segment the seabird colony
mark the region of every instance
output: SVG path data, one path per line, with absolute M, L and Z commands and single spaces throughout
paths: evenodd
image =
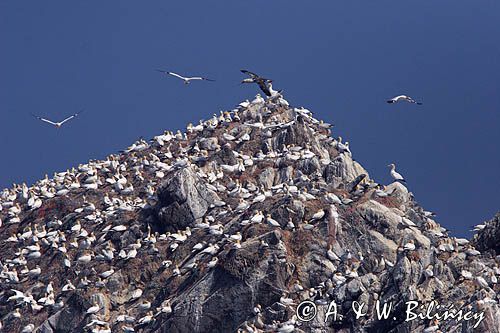
M 197 125 L 188 124 L 186 132 L 165 132 L 149 141 L 140 139 L 119 154 L 111 155 L 100 161 L 94 160 L 43 179 L 33 185 L 17 184 L 0 192 L 0 233 L 5 238 L 0 267 L 0 280 L 9 313 L 1 320 L 9 325 L 26 317 L 30 318 L 23 330 L 32 332 L 42 322 L 39 313 L 53 313 L 64 307 L 72 294 L 92 294 L 91 298 L 83 301 L 87 329 L 102 332 L 119 331 L 130 332 L 153 325 L 176 311 L 176 289 L 166 290 L 168 297 L 156 303 L 156 295 L 150 291 L 151 286 L 176 281 L 176 286 L 188 278 L 215 268 L 230 251 L 239 251 L 245 241 L 243 228 L 252 225 L 286 231 L 304 230 L 311 233 L 327 220 L 334 233 L 341 225 L 339 212 L 363 200 L 386 201 L 395 194 L 408 193 L 404 185 L 396 182 L 386 186 L 377 183 L 362 173 L 342 189 L 335 189 L 328 185 L 320 171 L 339 159 L 359 170 L 363 169 L 352 160 L 348 143 L 330 136 L 330 125 L 315 119 L 308 109 L 291 107 L 281 94 L 271 92 L 269 80 L 246 72 L 251 76 L 244 83 L 256 83 L 270 98 L 266 100 L 258 95 L 252 102 L 246 101 L 233 110 L 221 112 Z M 201 181 L 214 196 L 214 200 L 193 226 L 167 231 L 153 230 L 149 223 L 138 223 L 139 213 L 153 209 L 159 201 L 158 190 L 164 178 L 183 169 Z M 330 244 L 324 251 L 324 256 L 337 271 L 327 281 L 305 288 L 297 281 L 282 294 L 279 303 L 285 308 L 292 308 L 297 298 L 314 299 L 317 304 L 327 304 L 331 299 L 330 291 L 359 276 L 358 270 L 363 264 L 362 254 L 342 250 Z M 426 235 L 439 238 L 438 253 L 467 250 L 467 256 L 475 257 L 480 254 L 467 241 L 448 237 L 445 230 L 431 219 L 432 214 L 417 207 L 418 218 L 426 223 L 418 226 Z M 286 321 L 264 324 L 261 305 L 256 303 L 253 317 L 241 327 L 254 332 L 266 331 L 293 332 L 298 324 L 295 316 Z M 266 210 L 266 203 L 292 199 L 304 208 L 302 217 L 292 210 L 286 221 Z M 99 295 L 111 292 L 109 283 L 118 272 L 131 281 L 119 291 L 121 298 L 113 308 Z M 288 165 L 292 168 L 274 181 L 259 182 L 248 176 L 278 164 Z M 276 144 L 276 134 L 285 132 L 293 126 L 311 139 L 288 144 Z M 465 269 L 460 272 L 464 279 L 475 280 L 480 288 L 488 289 L 492 286 L 491 269 L 484 268 L 483 273 L 473 275 Z M 148 282 L 127 275 L 127 268 L 139 265 L 143 270 L 151 264 L 158 268 Z M 404 257 L 418 251 L 425 236 L 420 234 L 419 243 L 410 240 L 398 246 Z M 263 252 L 272 247 L 286 254 L 287 248 L 282 238 L 271 245 L 263 238 L 258 245 Z M 400 227 L 419 232 L 411 216 L 400 216 Z M 296 166 L 318 160 L 316 170 L 305 174 Z M 376 265 L 376 272 L 396 264 L 381 256 Z M 391 174 L 397 182 L 403 179 L 391 164 Z M 425 270 L 429 279 L 435 275 L 431 265 Z M 255 147 L 252 142 L 261 142 L 264 147 Z M 493 272 L 500 274 L 499 268 L 495 265 Z M 39 266 L 49 261 L 51 266 Z M 29 216 L 32 223 L 24 223 Z M 286 256 L 277 260 L 286 262 Z

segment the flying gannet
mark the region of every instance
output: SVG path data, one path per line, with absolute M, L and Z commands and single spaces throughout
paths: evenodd
M 62 121 L 58 122 L 54 122 L 45 118 L 39 116 L 33 115 L 36 118 L 42 121 L 50 124 L 56 127 L 56 128 L 60 128 L 63 124 L 72 119 L 76 117 L 84 111 L 82 109 L 81 111 L 72 115 L 67 117 L 67 118 Z
M 191 80 L 202 80 L 214 82 L 215 80 L 210 79 L 202 77 L 185 77 L 181 75 L 177 74 L 173 72 L 158 69 L 156 70 L 167 75 L 170 75 L 178 78 L 184 81 L 185 84 L 189 84 Z
M 419 105 L 423 105 L 422 104 L 421 102 L 417 102 L 412 98 L 408 96 L 404 95 L 399 95 L 387 100 L 387 103 L 391 103 L 389 104 L 395 103 L 400 101 L 404 101 L 415 104 Z
M 269 85 L 272 81 L 272 80 L 265 78 L 261 77 L 258 75 L 254 73 L 247 70 L 242 69 L 241 72 L 250 76 L 247 78 L 241 81 L 241 83 L 256 83 L 264 93 L 268 96 L 272 96 L 273 94 L 271 90 L 270 89 Z

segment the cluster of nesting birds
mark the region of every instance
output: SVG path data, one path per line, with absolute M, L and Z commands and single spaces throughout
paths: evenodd
M 238 251 L 245 242 L 242 231 L 245 226 L 257 224 L 269 229 L 279 228 L 285 231 L 312 230 L 327 217 L 340 224 L 338 210 L 354 204 L 363 198 L 385 199 L 405 186 L 397 182 L 386 187 L 362 176 L 347 190 L 331 190 L 319 172 L 306 174 L 296 170 L 284 176 L 284 181 L 264 187 L 250 176 L 265 166 L 286 163 L 293 165 L 316 158 L 323 167 L 331 164 L 334 156 L 351 160 L 349 143 L 330 136 L 331 125 L 315 119 L 308 109 L 291 107 L 281 94 L 273 89 L 271 81 L 245 70 L 249 77 L 243 82 L 258 84 L 268 98 L 258 95 L 251 101 L 244 101 L 233 110 L 223 111 L 196 125 L 188 124 L 186 132 L 165 132 L 149 141 L 140 139 L 119 154 L 111 155 L 104 160 L 94 160 L 43 179 L 30 186 L 19 184 L 0 192 L 0 228 L 2 256 L 0 266 L 0 324 L 11 329 L 21 322 L 20 332 L 34 332 L 50 315 L 65 307 L 68 300 L 73 294 L 92 295 L 86 304 L 84 329 L 93 332 L 134 332 L 175 314 L 176 296 L 175 291 L 167 291 L 167 297 L 158 303 L 147 282 L 136 281 L 124 297 L 123 303 L 110 310 L 95 293 L 111 293 L 109 282 L 118 271 L 125 275 L 127 265 L 156 265 L 157 271 L 151 281 L 185 281 L 188 277 L 213 269 L 219 264 L 220 256 L 229 249 Z M 138 222 L 140 212 L 153 207 L 159 202 L 157 191 L 163 180 L 171 173 L 182 169 L 191 169 L 218 198 L 194 226 L 167 232 L 153 231 L 151 227 Z M 283 292 L 279 303 L 286 307 L 293 307 L 299 298 L 312 298 L 320 305 L 329 302 L 330 291 L 356 277 L 364 258 L 348 252 L 340 255 L 329 246 L 323 255 L 332 262 L 345 264 L 330 279 L 317 286 L 303 286 L 297 281 Z M 465 240 L 447 236 L 446 230 L 432 220 L 432 213 L 420 209 L 419 215 L 427 222 L 421 227 L 438 240 L 436 251 L 453 253 L 460 251 L 473 258 L 481 254 Z M 266 143 L 266 149 L 252 147 L 252 142 L 266 142 L 278 132 L 296 125 L 300 121 L 320 143 L 320 149 L 306 140 L 274 149 L 271 143 Z M 258 208 L 265 202 L 278 198 L 290 198 L 305 203 L 306 212 L 301 219 L 278 220 L 270 213 Z M 294 316 L 285 322 L 263 323 L 261 305 L 255 303 L 254 316 L 242 325 L 241 330 L 251 332 L 294 332 L 300 324 Z M 490 291 L 500 273 L 497 262 L 488 267 L 484 267 L 480 274 L 462 270 L 461 275 L 479 287 Z M 400 244 L 400 252 L 409 253 L 418 250 L 414 240 Z M 402 228 L 417 229 L 415 222 L 401 215 Z M 395 265 L 382 257 L 377 265 L 379 271 Z M 186 81 L 206 79 L 199 77 L 183 77 L 171 72 L 165 72 Z M 392 178 L 401 182 L 404 178 L 390 165 Z M 425 269 L 428 279 L 435 274 L 431 265 Z M 265 250 L 271 245 L 262 240 L 259 246 Z M 232 163 L 225 162 L 220 156 L 228 154 Z M 275 247 L 286 249 L 281 239 Z M 489 297 L 481 302 L 497 302 Z M 438 331 L 439 324 L 433 322 L 434 331 Z

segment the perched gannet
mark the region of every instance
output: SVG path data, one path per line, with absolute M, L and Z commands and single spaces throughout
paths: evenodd
M 219 258 L 216 257 L 212 258 L 210 262 L 207 265 L 208 268 L 212 268 L 215 267 L 218 261 L 218 259 Z
M 477 231 L 475 232 L 483 230 L 486 226 L 486 224 L 477 224 L 479 225 L 475 225 L 473 229 L 470 231 Z
M 138 324 L 140 325 L 144 325 L 148 324 L 154 320 L 153 316 L 153 312 L 152 311 L 148 311 L 146 315 L 138 320 Z
M 60 128 L 63 124 L 72 119 L 76 117 L 84 111 L 82 109 L 81 111 L 70 116 L 66 118 L 62 121 L 58 122 L 54 122 L 45 118 L 43 118 L 39 116 L 33 115 L 36 118 L 42 121 L 50 124 L 56 127 L 56 128 Z
M 263 221 L 264 217 L 264 216 L 261 211 L 259 211 L 257 210 L 255 214 L 251 217 L 250 221 L 253 223 L 261 223 Z
M 94 302 L 92 307 L 88 308 L 86 312 L 86 314 L 94 314 L 98 312 L 99 312 L 100 308 L 100 307 L 97 302 Z
M 185 84 L 189 84 L 191 80 L 201 80 L 210 81 L 212 82 L 216 80 L 214 80 L 202 77 L 185 77 L 181 75 L 177 74 L 173 72 L 158 69 L 156 70 L 167 75 L 170 75 L 178 78 L 184 81 Z
M 266 221 L 270 226 L 275 227 L 280 227 L 280 225 L 276 220 L 271 217 L 271 214 L 267 214 L 266 217 Z
M 395 181 L 406 182 L 403 176 L 397 172 L 395 170 L 395 164 L 392 163 L 387 166 L 391 168 L 391 169 L 390 173 L 392 177 Z
M 25 326 L 21 331 L 21 333 L 29 333 L 33 332 L 33 331 L 35 328 L 34 324 L 29 324 Z
M 423 105 L 422 104 L 421 102 L 416 102 L 415 100 L 408 96 L 404 95 L 399 95 L 387 100 L 387 103 L 391 103 L 389 104 L 395 103 L 400 101 L 404 101 L 415 104 L 419 105 Z
M 408 240 L 410 241 L 405 244 L 404 243 L 403 249 L 409 251 L 414 251 L 416 247 L 413 240 Z
M 280 303 L 285 306 L 290 306 L 295 305 L 295 303 L 292 299 L 287 297 L 286 293 L 282 293 L 284 294 L 280 297 Z
M 325 215 L 325 211 L 322 209 L 318 210 L 315 214 L 314 213 L 311 219 L 311 221 L 318 220 L 322 219 Z

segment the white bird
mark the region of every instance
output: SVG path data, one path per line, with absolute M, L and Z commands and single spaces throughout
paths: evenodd
M 280 224 L 275 220 L 271 217 L 271 214 L 267 214 L 266 222 L 271 226 L 274 227 L 280 227 Z
M 95 305 L 87 309 L 86 313 L 89 314 L 93 314 L 97 313 L 100 309 L 99 305 L 96 303 L 93 304 Z
M 261 223 L 264 218 L 264 214 L 263 216 L 262 212 L 258 211 L 256 213 L 250 220 L 252 223 Z
M 485 224 L 479 224 L 475 226 L 474 227 L 472 231 L 477 231 L 475 232 L 483 230 L 486 226 Z
M 318 210 L 315 214 L 314 213 L 311 219 L 311 221 L 318 220 L 323 218 L 325 214 L 325 211 L 322 209 Z
M 39 116 L 33 115 L 36 118 L 42 121 L 50 124 L 56 127 L 56 128 L 60 128 L 63 124 L 72 119 L 76 117 L 81 113 L 83 112 L 83 110 L 70 116 L 59 122 L 54 122 L 45 118 Z
M 403 249 L 406 250 L 410 251 L 414 251 L 416 247 L 413 241 L 414 240 L 410 240 L 408 243 L 404 244 Z
M 406 182 L 403 176 L 397 172 L 395 170 L 395 164 L 392 163 L 388 165 L 391 169 L 390 173 L 393 179 L 396 181 Z
M 416 102 L 415 100 L 408 96 L 404 95 L 399 95 L 387 100 L 387 103 L 391 103 L 389 104 L 395 103 L 400 101 L 404 101 L 415 104 L 419 105 L 423 105 L 422 104 L 421 102 Z
M 216 80 L 214 80 L 202 77 L 185 77 L 181 75 L 177 74 L 173 72 L 166 71 L 158 69 L 157 70 L 157 71 L 176 77 L 184 81 L 185 84 L 189 84 L 191 80 L 199 80 L 212 81 L 212 82 Z
M 26 325 L 22 330 L 21 333 L 28 333 L 33 332 L 34 328 L 35 328 L 34 324 L 30 324 Z
M 215 267 L 216 263 L 217 265 L 218 260 L 217 256 L 216 258 L 215 256 L 207 265 L 207 267 L 211 268 Z

